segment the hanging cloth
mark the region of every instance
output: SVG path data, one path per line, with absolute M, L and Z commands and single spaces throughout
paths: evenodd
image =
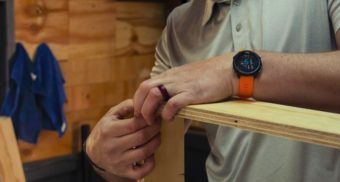
M 40 120 L 38 108 L 36 107 L 36 103 L 34 94 L 32 90 L 32 84 L 34 77 L 34 66 L 22 44 L 18 43 L 16 45 L 16 51 L 14 55 L 13 60 L 11 67 L 10 82 L 10 87 L 9 91 L 6 95 L 0 112 L 0 115 L 8 116 L 11 117 L 17 138 L 26 141 L 30 143 L 36 143 L 38 139 L 38 136 L 42 128 Z
M 33 83 L 33 90 L 36 96 L 37 103 L 40 110 L 41 114 L 42 125 L 44 129 L 52 130 L 56 130 L 61 138 L 65 132 L 67 127 L 65 114 L 63 109 L 64 105 L 67 100 L 66 95 L 64 89 L 64 85 L 65 81 L 58 63 L 47 44 L 43 43 L 37 49 L 34 62 L 37 79 Z

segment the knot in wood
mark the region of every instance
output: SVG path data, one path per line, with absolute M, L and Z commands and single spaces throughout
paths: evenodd
M 27 6 L 26 10 L 26 14 L 29 16 L 34 17 L 44 16 L 46 13 L 46 8 L 40 5 L 35 4 Z

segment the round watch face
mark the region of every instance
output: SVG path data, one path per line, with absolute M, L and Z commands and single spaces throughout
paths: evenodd
M 250 76 L 250 75 L 255 76 L 260 70 L 262 65 L 261 64 L 261 60 L 259 56 L 255 53 L 250 51 L 243 51 L 241 52 L 240 52 L 234 57 L 233 64 L 235 70 L 239 75 L 243 75 Z

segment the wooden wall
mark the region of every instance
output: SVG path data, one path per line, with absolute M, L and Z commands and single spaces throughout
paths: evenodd
M 123 100 L 132 96 L 139 81 L 147 76 L 154 60 L 154 48 L 164 26 L 164 12 L 163 3 L 157 2 L 129 1 L 99 0 L 15 0 L 16 38 L 18 42 L 23 42 L 32 57 L 38 44 L 42 42 L 48 43 L 58 60 L 66 80 L 65 88 L 68 96 L 68 102 L 65 108 L 69 127 L 64 137 L 59 139 L 56 133 L 47 131 L 42 132 L 37 145 L 32 145 L 19 141 L 20 152 L 23 162 L 38 160 L 68 154 L 79 150 L 79 126 L 84 123 L 95 124 L 109 108 Z

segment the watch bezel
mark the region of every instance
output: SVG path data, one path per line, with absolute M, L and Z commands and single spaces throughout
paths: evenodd
M 236 54 L 233 59 L 233 67 L 238 76 L 252 76 L 256 77 L 261 70 L 262 68 L 262 61 L 260 56 L 254 52 L 249 50 L 243 50 L 245 51 L 241 51 Z M 258 66 L 252 71 L 246 72 L 239 68 L 238 64 L 236 64 L 240 61 L 241 57 L 245 54 L 246 54 L 254 56 L 258 62 Z

